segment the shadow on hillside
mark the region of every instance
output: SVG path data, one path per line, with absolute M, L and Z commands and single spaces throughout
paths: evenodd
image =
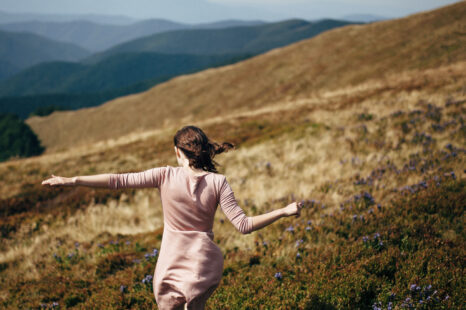
M 310 301 L 305 305 L 304 309 L 309 310 L 333 310 L 337 309 L 337 308 L 330 304 L 322 300 L 319 296 L 315 295 L 311 295 L 310 297 Z

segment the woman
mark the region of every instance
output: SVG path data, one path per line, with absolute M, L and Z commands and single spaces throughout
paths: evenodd
M 294 215 L 300 217 L 301 204 L 294 202 L 285 207 L 258 216 L 248 217 L 237 203 L 233 192 L 224 175 L 218 174 L 213 157 L 234 147 L 231 143 L 218 144 L 210 140 L 200 128 L 193 126 L 186 126 L 177 132 L 174 138 L 174 147 L 179 167 L 170 166 L 154 168 L 139 173 L 105 174 L 89 176 L 77 176 L 70 178 L 55 176 L 42 182 L 43 185 L 56 186 L 60 185 L 102 187 L 117 189 L 122 188 L 142 188 L 146 187 L 159 188 L 162 202 L 164 221 L 164 230 L 153 282 L 154 295 L 159 309 L 204 309 L 207 300 L 219 285 L 223 271 L 223 254 L 213 240 L 214 235 L 212 231 L 215 212 L 219 203 L 222 210 L 237 230 L 244 234 L 260 229 L 283 217 Z

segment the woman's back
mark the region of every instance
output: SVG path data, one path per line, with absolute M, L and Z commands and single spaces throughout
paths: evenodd
M 220 204 L 222 210 L 238 231 L 249 234 L 252 230 L 252 219 L 248 217 L 237 203 L 233 192 L 224 175 L 207 172 L 201 175 L 196 175 L 185 167 L 177 167 L 165 166 L 136 173 L 114 174 L 110 176 L 110 188 L 131 187 L 135 188 L 148 187 L 156 187 L 160 189 L 164 218 L 164 225 L 168 225 L 172 230 L 212 232 L 214 218 L 217 207 Z

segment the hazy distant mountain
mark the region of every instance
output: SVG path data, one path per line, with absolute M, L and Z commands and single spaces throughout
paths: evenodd
M 112 49 L 107 52 L 99 54 L 90 61 L 83 63 L 73 63 L 61 62 L 43 63 L 27 69 L 0 83 L 0 96 L 21 96 L 45 94 L 85 94 L 106 92 L 110 91 L 114 93 L 125 94 L 131 91 L 140 91 L 175 76 L 241 60 L 265 51 L 310 37 L 328 29 L 349 24 L 346 22 L 327 20 L 315 24 L 300 20 L 290 20 L 284 22 L 254 26 L 219 29 L 206 29 L 173 31 L 133 41 L 137 44 L 123 44 L 121 49 Z M 30 98 L 26 101 L 31 105 L 36 105 L 34 99 Z M 82 106 L 88 106 L 87 98 L 79 98 L 84 101 Z M 121 93 L 121 87 L 131 87 L 127 90 Z M 136 87 L 132 87 L 136 83 L 143 83 Z M 95 98 L 91 98 L 91 102 L 98 102 Z M 111 97 L 105 95 L 106 100 Z
M 251 26 L 263 24 L 265 22 L 257 21 L 252 21 L 230 20 L 193 25 L 178 23 L 162 19 L 149 19 L 126 25 L 112 25 L 100 24 L 84 20 L 64 22 L 29 21 L 25 22 L 4 24 L 0 24 L 0 30 L 15 32 L 28 32 L 37 34 L 54 40 L 76 44 L 90 51 L 96 52 L 105 50 L 118 44 L 138 38 L 162 32 L 184 29 L 216 29 L 241 26 Z
M 68 14 L 46 14 L 24 13 L 14 13 L 10 12 L 0 11 L 0 24 L 9 23 L 27 22 L 34 21 L 59 22 L 67 22 L 71 21 L 84 20 L 97 23 L 119 25 L 126 25 L 139 21 L 136 19 L 125 16 L 117 15 L 81 14 L 72 15 Z
M 217 55 L 213 56 L 199 55 L 189 55 L 177 54 L 169 55 L 154 53 L 130 53 L 111 56 L 94 65 L 89 65 L 67 62 L 58 62 L 42 63 L 27 69 L 12 77 L 0 83 L 0 96 L 18 96 L 59 93 L 73 93 L 77 94 L 92 93 L 112 90 L 148 80 L 159 79 L 165 80 L 178 75 L 197 71 L 207 68 L 228 63 L 240 58 L 235 55 Z
M 0 80 L 2 80 L 6 78 L 15 74 L 15 73 L 20 71 L 20 69 L 16 66 L 12 64 L 12 63 L 8 61 L 0 60 Z
M 233 20 L 222 20 L 224 21 L 220 21 L 208 23 L 204 23 L 196 24 L 191 26 L 192 29 L 213 29 L 228 28 L 232 27 L 249 26 L 253 26 L 265 24 L 266 22 L 258 20 L 253 21 Z
M 0 97 L 0 113 L 10 113 L 15 114 L 22 118 L 26 118 L 33 112 L 39 109 L 58 107 L 62 109 L 75 109 L 96 106 L 114 98 L 144 91 L 177 75 L 185 73 L 190 73 L 208 68 L 230 64 L 246 58 L 251 55 L 235 56 L 222 55 L 214 56 L 174 55 L 164 55 L 152 53 L 139 53 L 137 54 L 117 55 L 93 66 L 88 66 L 74 63 L 58 62 L 40 64 L 24 71 L 11 79 L 0 83 L 0 93 L 14 96 Z
M 349 22 L 329 19 L 314 23 L 295 19 L 276 23 L 272 23 L 255 26 L 247 26 L 217 29 L 180 30 L 156 34 L 121 44 L 102 53 L 96 54 L 85 60 L 85 62 L 94 63 L 111 55 L 130 52 L 155 52 L 171 54 L 183 53 L 190 54 L 206 55 L 219 54 L 258 54 L 274 48 L 284 46 L 300 40 L 312 37 L 324 31 L 349 24 Z
M 340 18 L 343 20 L 354 22 L 360 22 L 367 23 L 377 21 L 385 20 L 390 18 L 378 15 L 366 14 L 349 14 L 351 15 L 346 15 Z
M 89 52 L 73 44 L 58 42 L 34 34 L 24 33 L 15 33 L 0 31 L 0 77 L 4 78 L 20 70 L 39 63 L 46 61 L 62 60 L 67 61 L 75 61 L 89 55 Z
M 165 31 L 187 28 L 187 25 L 177 23 L 166 20 L 158 19 L 152 19 L 139 22 L 124 26 L 120 25 L 109 25 L 99 24 L 87 21 L 53 22 L 33 21 L 27 22 L 6 24 L 0 25 L 1 30 L 17 32 L 29 32 L 44 36 L 54 40 L 76 44 L 91 51 L 102 51 L 117 44 L 137 38 Z

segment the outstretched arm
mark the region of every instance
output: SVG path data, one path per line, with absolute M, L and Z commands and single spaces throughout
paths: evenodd
M 225 178 L 220 190 L 220 204 L 223 211 L 227 217 L 237 229 L 239 231 L 244 234 L 248 234 L 253 231 L 258 230 L 274 222 L 280 218 L 295 215 L 298 217 L 300 216 L 301 203 L 294 202 L 283 208 L 272 211 L 268 213 L 250 217 L 247 216 L 237 202 L 235 198 L 234 193 Z
M 42 182 L 42 185 L 59 186 L 75 186 L 79 185 L 91 187 L 101 187 L 113 189 L 128 188 L 142 188 L 159 187 L 164 178 L 167 167 L 161 167 L 157 168 L 152 168 L 141 172 L 125 173 L 118 173 L 120 174 L 110 173 L 86 176 L 77 176 L 69 178 L 52 175 L 53 177 Z
M 270 212 L 252 217 L 252 231 L 258 230 L 274 222 L 282 217 L 285 217 L 295 215 L 298 217 L 300 216 L 300 210 L 302 206 L 300 202 L 294 202 L 283 208 L 277 209 Z
M 52 174 L 52 178 L 43 181 L 41 185 L 58 186 L 79 186 L 77 185 L 92 187 L 100 187 L 109 188 L 110 174 L 102 174 L 86 176 L 75 176 L 70 178 L 66 177 L 56 176 Z

